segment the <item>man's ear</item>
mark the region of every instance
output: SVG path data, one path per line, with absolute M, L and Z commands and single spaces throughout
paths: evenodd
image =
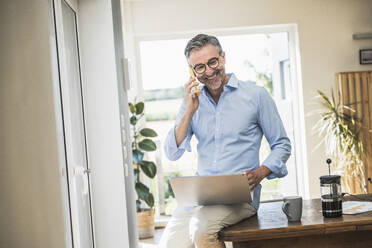
M 225 56 L 225 52 L 221 52 L 220 56 L 223 58 L 223 63 L 224 65 L 226 61 Z

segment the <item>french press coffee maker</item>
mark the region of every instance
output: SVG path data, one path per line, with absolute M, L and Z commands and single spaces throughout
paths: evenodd
M 341 181 L 341 177 L 338 175 L 330 175 L 330 167 L 331 159 L 327 159 L 327 163 L 329 168 L 329 175 L 321 176 L 320 179 L 321 195 L 322 209 L 322 213 L 324 217 L 338 217 L 342 216 L 342 204 Z

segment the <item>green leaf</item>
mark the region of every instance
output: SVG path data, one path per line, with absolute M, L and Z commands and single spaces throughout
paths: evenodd
M 144 128 L 140 130 L 140 134 L 145 137 L 156 137 L 157 135 L 157 133 L 152 129 L 148 128 Z
M 165 198 L 175 198 L 175 197 L 174 193 L 170 184 L 169 178 L 167 176 L 165 180 L 166 181 L 166 185 L 165 186 L 166 190 L 165 191 Z
M 136 200 L 136 208 L 137 212 L 140 212 L 141 206 L 140 208 L 141 204 L 141 201 L 140 200 Z
M 140 182 L 137 182 L 135 185 L 135 187 L 138 197 L 143 200 L 144 200 L 145 202 L 148 197 L 149 192 L 149 188 L 147 186 Z
M 130 111 L 132 114 L 136 112 L 136 107 L 131 103 L 129 103 L 129 107 Z
M 136 126 L 137 120 L 136 116 L 132 116 L 130 119 L 130 123 L 134 126 L 135 124 Z
M 134 171 L 134 180 L 137 181 L 139 173 L 139 170 L 135 168 Z
M 154 197 L 152 193 L 150 193 L 147 195 L 147 199 L 146 197 L 145 201 L 150 208 L 153 208 L 154 204 Z
M 137 115 L 142 114 L 142 113 L 144 109 L 144 103 L 142 102 L 140 102 L 136 104 L 135 107 L 136 111 L 135 111 Z
M 140 166 L 142 170 L 148 177 L 153 178 L 155 177 L 157 171 L 156 166 L 154 162 L 146 161 L 142 161 L 142 163 L 140 163 Z
M 138 144 L 141 149 L 145 151 L 155 151 L 156 149 L 156 145 L 152 140 L 148 139 L 145 139 L 138 143 Z
M 144 155 L 145 154 L 141 151 L 136 149 L 132 151 L 133 159 L 134 162 L 137 163 L 141 163 Z

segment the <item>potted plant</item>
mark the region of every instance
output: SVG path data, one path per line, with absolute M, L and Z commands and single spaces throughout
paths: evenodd
M 151 138 L 157 137 L 157 133 L 153 130 L 149 128 L 140 128 L 140 121 L 144 114 L 144 102 L 133 103 L 135 104 L 129 103 L 130 117 L 130 123 L 133 131 L 132 144 L 132 151 L 134 170 L 135 188 L 137 195 L 136 205 L 137 213 L 137 218 L 139 234 L 139 238 L 148 238 L 153 236 L 154 232 L 154 197 L 149 188 L 141 180 L 144 175 L 152 179 L 156 176 L 157 169 L 155 163 L 151 161 L 144 160 L 145 152 L 151 152 L 156 150 L 156 145 Z M 148 208 L 142 206 L 145 202 L 147 204 Z
M 343 106 L 340 102 L 336 102 L 333 91 L 332 92 L 332 97 L 328 98 L 322 91 L 318 90 L 318 95 L 319 101 L 322 107 L 323 108 L 316 112 L 321 116 L 314 127 L 314 129 L 322 139 L 322 142 L 324 142 L 327 155 L 332 157 L 336 163 L 332 163 L 337 171 L 333 172 L 341 175 L 343 189 L 350 193 L 354 193 L 351 186 L 353 182 L 358 183 L 361 191 L 366 193 L 366 183 L 362 158 L 364 149 L 362 140 L 360 136 L 362 127 L 360 121 L 351 114 L 355 111 L 347 106 Z

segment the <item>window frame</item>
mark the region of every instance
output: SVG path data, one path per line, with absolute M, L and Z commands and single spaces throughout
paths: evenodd
M 267 34 L 283 32 L 287 32 L 288 35 L 290 70 L 290 74 L 292 81 L 290 96 L 292 100 L 292 108 L 294 117 L 293 122 L 295 144 L 292 144 L 292 148 L 295 152 L 296 180 L 298 195 L 302 195 L 305 199 L 310 197 L 309 188 L 309 184 L 307 158 L 306 138 L 305 129 L 305 120 L 302 82 L 301 73 L 300 54 L 298 28 L 297 24 L 291 23 L 289 24 L 285 24 L 258 26 L 220 29 L 198 30 L 184 32 L 164 33 L 159 33 L 155 34 L 151 33 L 134 34 L 133 36 L 135 51 L 134 61 L 136 70 L 135 72 L 137 79 L 137 95 L 142 96 L 144 95 L 144 91 L 142 79 L 140 52 L 140 42 L 145 41 L 167 40 L 178 39 L 187 39 L 193 36 L 197 33 L 206 33 L 217 36 L 257 34 Z M 297 165 L 301 160 L 301 166 Z M 157 185 L 162 185 L 158 181 Z

